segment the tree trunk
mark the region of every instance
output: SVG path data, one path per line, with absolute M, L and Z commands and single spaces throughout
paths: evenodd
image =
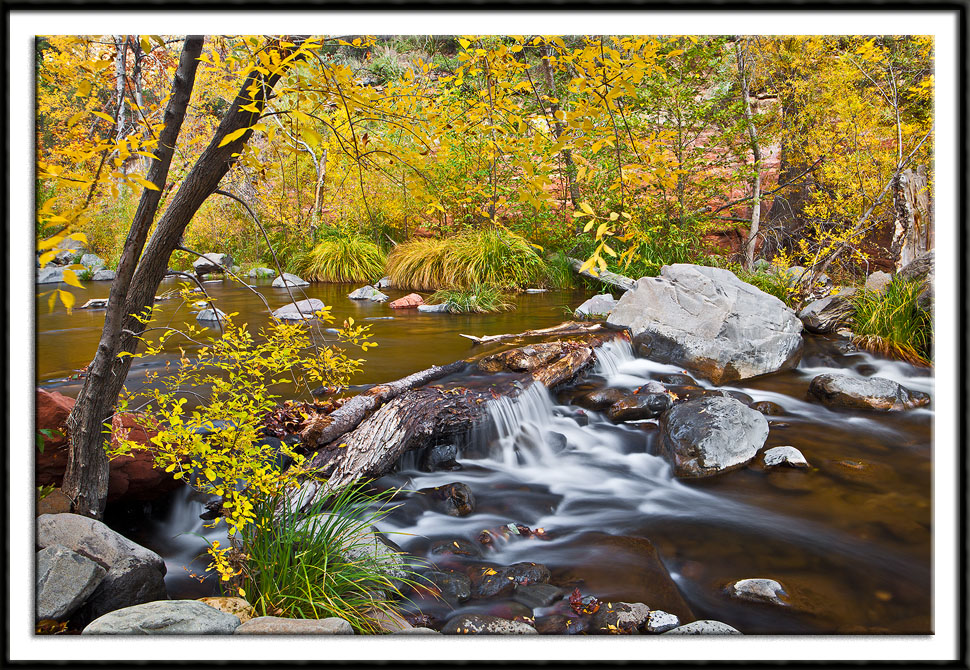
M 64 492 L 72 498 L 75 512 L 97 518 L 103 513 L 107 488 L 108 465 L 103 446 L 103 423 L 111 414 L 130 367 L 131 357 L 119 354 L 134 353 L 145 325 L 137 318 L 153 305 L 155 293 L 166 272 L 171 253 L 177 248 L 185 228 L 206 198 L 214 192 L 252 134 L 251 129 L 221 147 L 222 139 L 234 131 L 253 126 L 260 112 L 241 110 L 240 106 L 254 103 L 260 110 L 283 73 L 279 72 L 264 77 L 254 70 L 247 75 L 232 107 L 222 120 L 213 138 L 176 192 L 140 258 L 137 253 L 147 231 L 133 230 L 129 261 L 130 285 L 116 284 L 112 286 L 111 299 L 117 301 L 109 324 L 108 316 L 90 372 L 70 418 L 71 443 Z M 195 64 L 186 62 L 186 46 L 178 70 L 185 73 L 173 83 L 173 104 L 176 90 L 183 94 L 186 104 L 194 82 Z M 160 142 L 160 153 L 174 147 L 178 132 L 177 127 L 169 143 Z M 198 50 L 190 60 L 195 61 L 201 51 L 201 36 L 191 42 Z M 154 211 L 149 212 L 150 201 L 143 198 L 146 214 L 149 224 Z M 290 48 L 278 47 L 284 58 L 291 53 Z M 136 222 L 141 220 L 136 212 Z
M 745 269 L 752 270 L 760 222 L 761 180 L 761 167 L 762 159 L 760 146 L 751 108 L 746 55 L 747 46 L 743 52 L 739 42 L 735 42 L 737 62 L 743 108 L 754 164 L 754 174 L 752 180 L 752 204 L 750 229 L 745 244 L 744 265 Z
M 573 258 L 568 258 L 570 265 L 574 271 L 582 276 L 597 280 L 624 290 L 629 290 L 635 287 L 636 281 L 628 277 L 607 271 L 603 271 L 594 276 L 588 271 L 579 272 L 584 262 Z
M 908 169 L 900 173 L 894 186 L 895 224 L 891 250 L 894 263 L 897 272 L 931 247 L 931 223 L 929 215 L 929 198 L 927 181 L 922 169 L 915 171 Z
M 578 209 L 580 200 L 578 185 L 575 180 L 576 170 L 570 149 L 564 149 L 560 152 L 566 167 L 566 177 L 572 206 Z M 552 48 L 546 46 L 544 57 L 540 60 L 546 85 L 549 91 L 549 96 L 558 99 L 558 92 L 555 85 L 553 72 L 549 60 Z M 553 121 L 552 128 L 557 142 L 564 132 L 564 128 L 560 120 L 555 117 L 556 113 L 561 110 L 558 103 L 550 103 Z

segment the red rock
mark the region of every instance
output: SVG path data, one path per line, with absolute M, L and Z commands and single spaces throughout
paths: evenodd
M 424 304 L 423 297 L 416 293 L 413 293 L 391 302 L 389 305 L 392 309 L 411 308 Z

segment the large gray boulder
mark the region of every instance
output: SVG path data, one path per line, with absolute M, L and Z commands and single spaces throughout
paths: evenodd
M 43 268 L 38 269 L 36 283 L 40 284 L 59 283 L 63 281 L 63 268 L 54 266 L 49 264 Z
M 87 268 L 94 270 L 102 269 L 105 265 L 105 261 L 95 254 L 88 253 L 81 256 L 80 263 Z
M 617 304 L 618 300 L 609 294 L 599 294 L 590 298 L 584 302 L 574 310 L 574 317 L 581 319 L 601 317 L 605 317 L 610 314 Z
M 240 619 L 196 600 L 172 600 L 145 603 L 110 612 L 94 620 L 82 630 L 82 635 L 162 635 L 232 634 L 240 625 Z
M 38 621 L 48 619 L 59 621 L 65 620 L 78 609 L 100 584 L 106 573 L 106 569 L 96 562 L 57 543 L 37 552 L 36 595 L 36 617 Z
M 360 288 L 348 294 L 347 298 L 354 300 L 368 300 L 376 302 L 383 302 L 388 300 L 388 296 L 372 286 L 368 285 Z
M 196 319 L 201 322 L 221 322 L 225 320 L 227 316 L 225 312 L 217 308 L 206 308 L 197 313 Z
M 743 633 L 725 623 L 713 620 L 698 620 L 672 629 L 665 632 L 666 635 L 675 634 L 700 635 L 738 635 Z
M 657 361 L 679 365 L 692 369 L 716 383 L 723 383 L 752 377 L 795 367 L 802 352 L 802 324 L 793 311 L 778 299 L 740 280 L 728 270 L 684 264 L 663 266 L 660 276 L 639 278 L 634 288 L 623 294 L 607 320 L 609 326 L 629 329 L 641 355 Z
M 505 635 L 516 634 L 537 634 L 536 629 L 524 623 L 500 618 L 495 616 L 480 614 L 467 614 L 453 617 L 446 622 L 440 631 L 444 634 L 501 634 Z
M 316 312 L 325 308 L 325 304 L 321 300 L 312 298 L 285 305 L 274 311 L 273 315 L 276 319 L 298 321 L 304 319 L 313 319 Z
M 234 261 L 230 255 L 221 253 L 207 253 L 193 262 L 193 269 L 196 275 L 201 275 L 214 272 L 223 272 L 225 268 L 232 268 Z
M 842 291 L 835 295 L 825 297 L 810 303 L 799 312 L 798 316 L 807 331 L 814 333 L 823 334 L 834 332 L 840 327 L 846 324 L 855 312 L 855 307 L 852 301 L 853 296 L 857 293 L 856 289 L 850 288 Z
M 930 396 L 923 392 L 909 389 L 892 380 L 880 377 L 859 377 L 848 374 L 823 374 L 814 378 L 809 385 L 809 394 L 827 406 L 884 411 L 899 411 L 927 405 L 930 401 Z
M 296 275 L 288 273 L 284 273 L 275 279 L 272 284 L 272 287 L 279 288 L 284 288 L 288 286 L 293 287 L 309 286 L 310 283 Z
M 116 271 L 107 269 L 99 269 L 94 272 L 92 279 L 94 281 L 113 281 L 116 276 Z
M 875 271 L 867 277 L 864 287 L 866 291 L 879 294 L 884 293 L 892 280 L 892 275 L 882 271 Z
M 677 477 L 706 477 L 739 468 L 753 459 L 764 444 L 769 432 L 768 423 L 763 414 L 746 406 L 736 399 L 723 396 L 707 396 L 677 405 L 661 416 L 662 448 Z
M 935 271 L 934 251 L 930 250 L 920 255 L 898 272 L 900 278 L 906 280 L 918 279 L 922 281 L 922 288 L 916 302 L 920 308 L 928 311 L 932 311 L 934 293 Z

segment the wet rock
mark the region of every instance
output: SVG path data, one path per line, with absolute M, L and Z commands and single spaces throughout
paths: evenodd
M 197 259 L 193 262 L 193 269 L 196 275 L 201 275 L 214 272 L 223 272 L 223 268 L 231 268 L 234 263 L 232 257 L 227 254 L 217 253 L 208 253 Z
M 661 610 L 651 610 L 648 615 L 646 620 L 642 626 L 641 630 L 646 633 L 651 633 L 656 634 L 663 633 L 679 626 L 681 622 L 677 616 Z
M 416 293 L 412 293 L 393 301 L 388 306 L 393 309 L 400 309 L 417 307 L 420 305 L 424 304 L 424 300 L 422 296 Z
M 443 597 L 451 603 L 455 604 L 467 601 L 471 596 L 471 579 L 465 574 L 453 571 L 444 572 L 442 571 L 434 571 L 425 574 L 425 577 L 433 583 L 438 589 Z
M 763 455 L 765 468 L 770 468 L 784 466 L 795 468 L 809 468 L 810 465 L 801 452 L 797 449 L 791 446 L 780 446 L 766 450 Z
M 574 399 L 574 403 L 586 409 L 597 411 L 607 410 L 611 406 L 627 397 L 629 392 L 623 389 L 614 387 L 593 390 Z
M 657 418 L 672 405 L 672 401 L 666 393 L 654 394 L 642 394 L 638 394 L 625 398 L 613 404 L 607 411 L 607 415 L 610 420 L 617 423 L 627 421 L 632 421 Z
M 383 289 L 392 288 L 392 281 L 389 276 L 385 276 L 379 280 L 374 284 L 375 288 L 379 289 Z
M 675 404 L 682 404 L 686 402 L 699 399 L 704 397 L 721 394 L 719 392 L 711 390 L 698 386 L 680 386 L 672 385 L 667 388 L 668 392 L 676 397 L 672 398 Z
M 868 409 L 880 411 L 899 411 L 927 405 L 930 401 L 930 395 L 919 391 L 908 389 L 889 379 L 878 377 L 862 378 L 847 374 L 823 374 L 814 378 L 809 386 L 809 395 L 828 406 L 858 409 Z
M 856 294 L 858 290 L 849 288 L 844 290 L 837 294 L 813 301 L 803 308 L 798 314 L 806 330 L 813 333 L 825 334 L 833 332 L 847 323 L 856 310 L 851 298 Z
M 94 561 L 58 544 L 54 544 L 37 553 L 36 576 L 36 617 L 38 621 L 46 619 L 64 621 L 79 608 L 94 591 L 106 574 L 106 569 Z
M 470 488 L 465 483 L 451 483 L 446 485 L 431 488 L 421 489 L 418 493 L 424 495 L 434 510 L 451 516 L 462 517 L 472 514 L 475 510 L 475 498 Z
M 197 600 L 222 612 L 236 616 L 242 624 L 256 617 L 256 611 L 249 602 L 240 597 L 204 597 Z
M 610 326 L 630 329 L 635 346 L 654 360 L 685 366 L 719 384 L 795 367 L 802 352 L 802 325 L 792 310 L 779 300 L 740 280 L 728 270 L 684 264 L 663 266 L 659 277 L 645 277 L 638 280 L 634 288 L 624 293 L 607 321 Z
M 113 281 L 116 277 L 116 271 L 107 269 L 99 269 L 93 273 L 92 280 L 95 281 Z
M 547 583 L 551 575 L 547 567 L 541 564 L 526 562 L 521 562 L 502 568 L 496 568 L 487 566 L 468 569 L 474 595 L 481 598 L 487 598 L 511 595 L 517 587 Z
M 875 271 L 868 276 L 865 283 L 865 290 L 874 293 L 880 294 L 885 292 L 892 280 L 892 275 L 882 271 Z
M 658 381 L 662 384 L 680 386 L 697 386 L 697 381 L 692 377 L 686 374 L 678 373 L 667 373 L 658 377 Z
M 586 633 L 590 627 L 590 621 L 589 617 L 579 616 L 570 616 L 559 614 L 553 614 L 537 618 L 535 622 L 537 632 L 544 635 L 572 635 Z
M 280 276 L 275 278 L 271 286 L 275 288 L 295 287 L 310 286 L 309 282 L 296 275 L 288 273 L 284 273 Z
M 478 362 L 477 366 L 482 372 L 495 373 L 508 371 L 517 372 L 526 372 L 535 370 L 553 361 L 564 354 L 566 350 L 561 342 L 550 342 L 524 346 L 490 355 L 483 358 Z
M 791 494 L 806 494 L 818 492 L 819 487 L 819 483 L 812 478 L 805 477 L 805 473 L 786 467 L 784 468 L 772 468 L 768 469 L 767 484 L 773 488 Z
M 421 462 L 421 466 L 424 471 L 430 472 L 442 470 L 446 470 L 451 471 L 461 469 L 461 465 L 457 461 L 458 447 L 454 444 L 446 444 L 444 445 L 437 445 L 426 450 Z
M 716 635 L 737 635 L 742 633 L 736 629 L 722 622 L 711 620 L 699 620 L 667 631 L 663 634 Z
M 108 298 L 94 298 L 87 301 L 78 308 L 80 309 L 105 309 L 108 304 Z
M 663 383 L 654 380 L 650 380 L 645 384 L 636 389 L 635 394 L 640 395 L 663 394 L 667 390 Z M 696 383 L 691 380 L 691 384 Z
M 429 305 L 427 304 L 419 305 L 417 308 L 419 312 L 430 313 L 450 313 L 450 306 L 446 303 L 442 303 L 440 304 Z
M 566 592 L 561 588 L 545 583 L 533 583 L 535 584 L 517 585 L 514 591 L 513 599 L 518 602 L 532 609 L 549 606 L 563 597 Z
M 591 630 L 596 633 L 607 634 L 634 634 L 638 632 L 639 627 L 647 621 L 650 611 L 649 607 L 642 603 L 620 603 L 609 603 L 600 607 L 591 619 Z
M 254 618 L 240 625 L 232 633 L 236 635 L 353 635 L 354 631 L 350 623 L 341 618 L 331 617 L 320 619 L 299 619 L 268 616 Z
M 536 629 L 524 623 L 499 618 L 494 616 L 474 614 L 468 615 L 458 615 L 448 620 L 440 631 L 444 634 L 500 634 L 504 635 L 515 634 L 537 634 Z
M 788 594 L 780 583 L 770 579 L 756 578 L 739 580 L 728 585 L 725 590 L 731 598 L 753 602 L 765 603 L 787 607 L 790 602 Z
M 739 401 L 721 396 L 710 396 L 678 405 L 662 415 L 660 422 L 662 434 L 661 446 L 665 456 L 672 465 L 677 477 L 703 477 L 717 474 L 738 468 L 750 461 L 763 446 L 768 434 L 768 423 L 762 414 L 747 407 Z
M 95 254 L 89 253 L 81 255 L 80 264 L 91 270 L 97 270 L 102 269 L 105 265 L 105 261 Z
M 750 407 L 753 402 L 753 398 L 744 392 L 732 390 L 720 390 L 715 392 L 722 396 L 735 399 Z
M 617 303 L 616 298 L 609 294 L 600 294 L 592 297 L 584 302 L 574 310 L 573 314 L 576 319 L 585 319 L 606 318 L 615 307 Z
M 568 439 L 564 434 L 554 431 L 546 431 L 544 434 L 544 440 L 547 446 L 555 453 L 561 452 L 567 448 L 568 444 Z
M 784 408 L 776 403 L 769 401 L 758 401 L 750 405 L 751 408 L 765 415 L 772 416 L 780 416 L 785 414 Z
M 477 557 L 481 556 L 481 548 L 478 544 L 459 538 L 449 540 L 442 540 L 436 541 L 431 544 L 430 551 L 431 555 L 451 555 L 471 557 Z
M 63 282 L 63 268 L 50 265 L 48 265 L 43 268 L 38 269 L 37 272 L 36 283 L 41 284 L 58 283 Z
M 517 586 L 526 586 L 532 584 L 543 584 L 549 581 L 551 574 L 549 570 L 545 565 L 529 562 L 521 562 L 510 565 L 506 568 L 504 573 L 506 577 L 511 579 Z
M 317 299 L 311 298 L 284 305 L 273 312 L 273 317 L 283 320 L 299 321 L 305 319 L 314 319 L 317 311 L 324 310 L 326 306 L 321 300 Z
M 268 278 L 276 276 L 276 270 L 271 268 L 263 267 L 254 268 L 247 273 L 247 277 L 252 278 Z
M 196 319 L 201 322 L 223 322 L 227 316 L 226 313 L 221 310 L 208 308 L 200 311 L 196 316 Z
M 372 286 L 364 286 L 350 293 L 347 297 L 352 300 L 369 300 L 375 302 L 383 302 L 388 300 L 388 296 Z
M 192 600 L 167 600 L 144 603 L 110 612 L 94 620 L 81 631 L 85 635 L 148 635 L 167 634 L 172 635 L 231 634 L 241 623 L 236 616 L 218 610 L 200 602 Z

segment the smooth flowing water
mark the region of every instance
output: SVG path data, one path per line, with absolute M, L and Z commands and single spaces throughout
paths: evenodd
M 477 501 L 475 513 L 461 519 L 430 511 L 417 495 L 401 494 L 398 507 L 380 525 L 406 551 L 448 570 L 536 561 L 551 568 L 552 582 L 614 601 L 645 602 L 653 608 L 684 601 L 695 618 L 719 619 L 747 633 L 931 633 L 931 409 L 879 414 L 827 408 L 807 400 L 808 384 L 818 373 L 842 371 L 885 377 L 933 395 L 931 371 L 850 351 L 830 340 L 806 336 L 806 350 L 798 369 L 719 388 L 778 404 L 784 413 L 769 418 L 768 447 L 792 444 L 804 453 L 812 468 L 763 470 L 758 459 L 742 470 L 703 480 L 677 480 L 659 453 L 659 432 L 656 420 L 615 425 L 601 414 L 569 405 L 571 390 L 555 396 L 535 385 L 514 400 L 498 399 L 489 408 L 490 420 L 459 446 L 460 471 L 420 472 L 417 458 L 404 458 L 398 471 L 375 482 L 378 487 L 414 490 L 460 481 L 470 487 Z M 333 305 L 337 319 L 395 318 L 372 321 L 378 348 L 369 352 L 360 384 L 390 380 L 432 365 L 467 357 L 474 349 L 459 333 L 492 334 L 554 325 L 564 319 L 563 306 L 575 307 L 585 295 L 559 292 L 518 296 L 516 312 L 494 315 L 456 316 L 391 310 L 385 305 L 348 301 L 346 285 L 312 285 L 304 293 Z M 115 516 L 115 526 L 167 557 L 171 597 L 198 597 L 212 591 L 189 576 L 203 567 L 188 562 L 203 549 L 201 520 L 201 500 L 180 491 L 163 503 Z M 91 359 L 100 329 L 100 312 L 50 313 L 38 305 L 38 378 L 42 385 L 71 395 L 75 382 L 62 379 Z M 605 345 L 585 382 L 631 389 L 679 368 L 635 357 L 628 344 L 618 341 Z M 743 578 L 769 578 L 782 582 L 794 601 L 788 608 L 733 600 L 724 593 L 724 585 Z M 260 300 L 228 283 L 207 285 L 225 312 L 238 311 L 252 326 L 265 321 Z M 436 541 L 476 542 L 486 528 L 497 537 L 477 559 L 443 556 L 430 551 Z M 494 600 L 465 602 L 463 611 L 527 615 L 516 602 Z M 513 523 L 544 529 L 546 538 L 498 537 L 495 530 Z M 652 565 L 657 555 L 676 584 L 673 595 Z M 274 308 L 287 302 L 284 290 L 259 287 Z M 418 601 L 423 611 L 435 617 L 447 617 L 440 604 Z M 176 311 L 173 324 L 193 318 Z

